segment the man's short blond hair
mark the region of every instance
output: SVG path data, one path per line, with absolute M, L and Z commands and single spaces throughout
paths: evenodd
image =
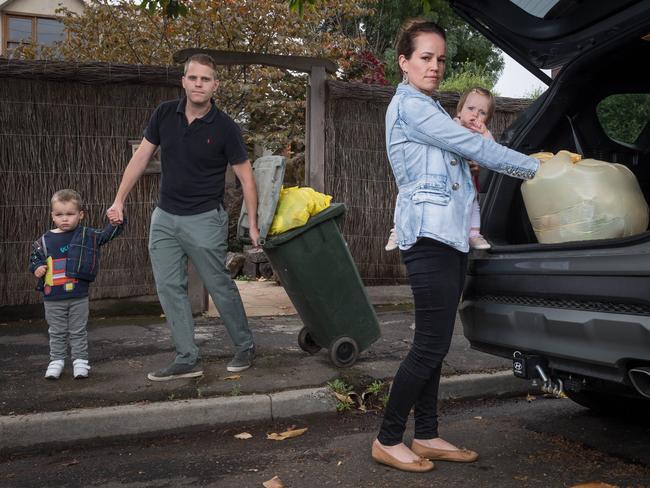
M 217 65 L 214 59 L 210 55 L 199 53 L 191 56 L 187 59 L 184 65 L 184 77 L 186 74 L 190 63 L 193 62 L 212 68 L 214 74 L 215 80 L 217 77 Z

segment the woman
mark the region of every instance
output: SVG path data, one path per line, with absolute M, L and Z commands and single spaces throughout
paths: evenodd
M 397 241 L 407 270 L 415 304 L 415 333 L 412 347 L 395 376 L 381 429 L 372 446 L 372 456 L 377 462 L 407 471 L 430 471 L 434 466 L 431 460 L 474 462 L 478 457 L 478 453 L 458 448 L 438 436 L 437 400 L 442 362 L 449 349 L 457 310 L 465 278 L 472 204 L 475 194 L 468 159 L 490 169 L 520 178 L 533 178 L 540 164 L 538 160 L 509 149 L 468 130 L 455 123 L 432 96 L 443 78 L 445 66 L 446 43 L 444 30 L 433 22 L 417 20 L 403 24 L 396 47 L 398 62 L 404 78 L 390 104 L 386 116 L 386 138 L 388 155 L 399 191 L 395 211 Z M 411 449 L 402 440 L 408 415 L 414 407 L 415 433 Z

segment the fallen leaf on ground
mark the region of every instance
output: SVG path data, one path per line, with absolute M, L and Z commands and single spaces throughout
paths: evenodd
M 273 477 L 273 478 L 262 483 L 265 488 L 284 488 L 284 485 L 280 478 L 276 476 Z
M 309 429 L 305 428 L 300 429 L 296 429 L 288 430 L 284 432 L 280 433 L 273 433 L 267 434 L 267 439 L 274 440 L 284 440 L 286 439 L 300 436 L 305 433 Z
M 231 375 L 223 378 L 223 380 L 228 381 L 239 380 L 241 377 L 241 375 Z
M 574 485 L 570 488 L 620 488 L 616 485 L 612 485 L 607 483 L 601 482 L 586 482 L 575 485 Z
M 482 420 L 484 418 L 481 416 L 475 416 L 474 419 L 478 420 Z
M 334 392 L 335 395 L 338 400 L 343 403 L 347 403 L 351 404 L 353 403 L 352 399 L 348 396 L 347 395 L 343 395 L 337 392 Z
M 526 400 L 529 402 L 531 402 L 537 399 L 536 398 L 534 395 L 528 394 L 526 398 Z
M 250 433 L 246 432 L 244 432 L 234 435 L 235 438 L 240 439 L 249 439 L 253 437 Z

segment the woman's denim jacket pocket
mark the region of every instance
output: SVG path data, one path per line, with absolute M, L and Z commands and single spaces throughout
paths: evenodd
M 418 181 L 411 195 L 411 201 L 416 204 L 429 203 L 440 205 L 448 205 L 451 199 L 451 192 L 447 183 L 449 178 L 445 175 L 430 175 L 425 177 L 424 181 Z

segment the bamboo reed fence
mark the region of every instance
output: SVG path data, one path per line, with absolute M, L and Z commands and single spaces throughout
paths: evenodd
M 27 270 L 31 242 L 51 227 L 49 212 L 50 197 L 57 189 L 74 188 L 82 194 L 86 211 L 85 224 L 101 228 L 106 222 L 104 212 L 112 202 L 124 168 L 132 153 L 132 141 L 141 139 L 143 130 L 152 111 L 161 101 L 179 97 L 181 70 L 176 67 L 139 66 L 98 63 L 81 64 L 45 61 L 20 61 L 0 59 L 0 306 L 38 303 L 43 299 L 34 289 L 37 281 Z M 159 175 L 144 175 L 130 194 L 127 208 L 129 223 L 125 234 L 102 249 L 102 269 L 91 289 L 91 299 L 154 295 L 155 290 L 147 248 L 149 218 L 158 196 Z
M 325 159 L 325 191 L 337 201 L 346 203 L 347 211 L 342 227 L 342 231 L 365 285 L 388 285 L 408 282 L 398 251 L 387 252 L 384 248 L 392 223 L 397 190 L 386 154 L 384 120 L 386 109 L 395 91 L 393 87 L 329 81 L 327 87 L 325 136 L 326 140 Z M 490 127 L 495 137 L 511 124 L 518 114 L 530 104 L 529 100 L 506 98 L 497 98 L 496 109 Z M 459 97 L 459 93 L 439 92 L 434 94 L 449 114 L 454 114 Z
M 112 201 L 124 168 L 132 153 L 132 141 L 140 140 L 150 113 L 162 101 L 180 96 L 180 67 L 11 60 L 0 58 L 0 306 L 38 304 L 42 298 L 34 289 L 36 281 L 27 269 L 31 243 L 50 227 L 49 199 L 60 188 L 75 188 L 85 200 L 86 224 L 99 227 L 105 224 L 104 212 Z M 385 152 L 384 133 L 384 115 L 394 88 L 329 81 L 327 89 L 325 140 L 326 147 L 325 178 L 326 191 L 348 207 L 343 231 L 365 283 L 370 285 L 404 283 L 405 275 L 397 252 L 387 253 L 383 246 L 391 226 L 396 190 Z M 131 297 L 156 294 L 147 249 L 149 218 L 158 196 L 159 174 L 143 176 L 132 191 L 127 206 L 129 223 L 124 235 L 103 248 L 102 270 L 91 290 L 91 299 Z M 496 134 L 500 133 L 529 102 L 521 100 L 499 98 L 491 129 Z M 448 112 L 454 110 L 459 94 L 439 93 L 439 99 Z

